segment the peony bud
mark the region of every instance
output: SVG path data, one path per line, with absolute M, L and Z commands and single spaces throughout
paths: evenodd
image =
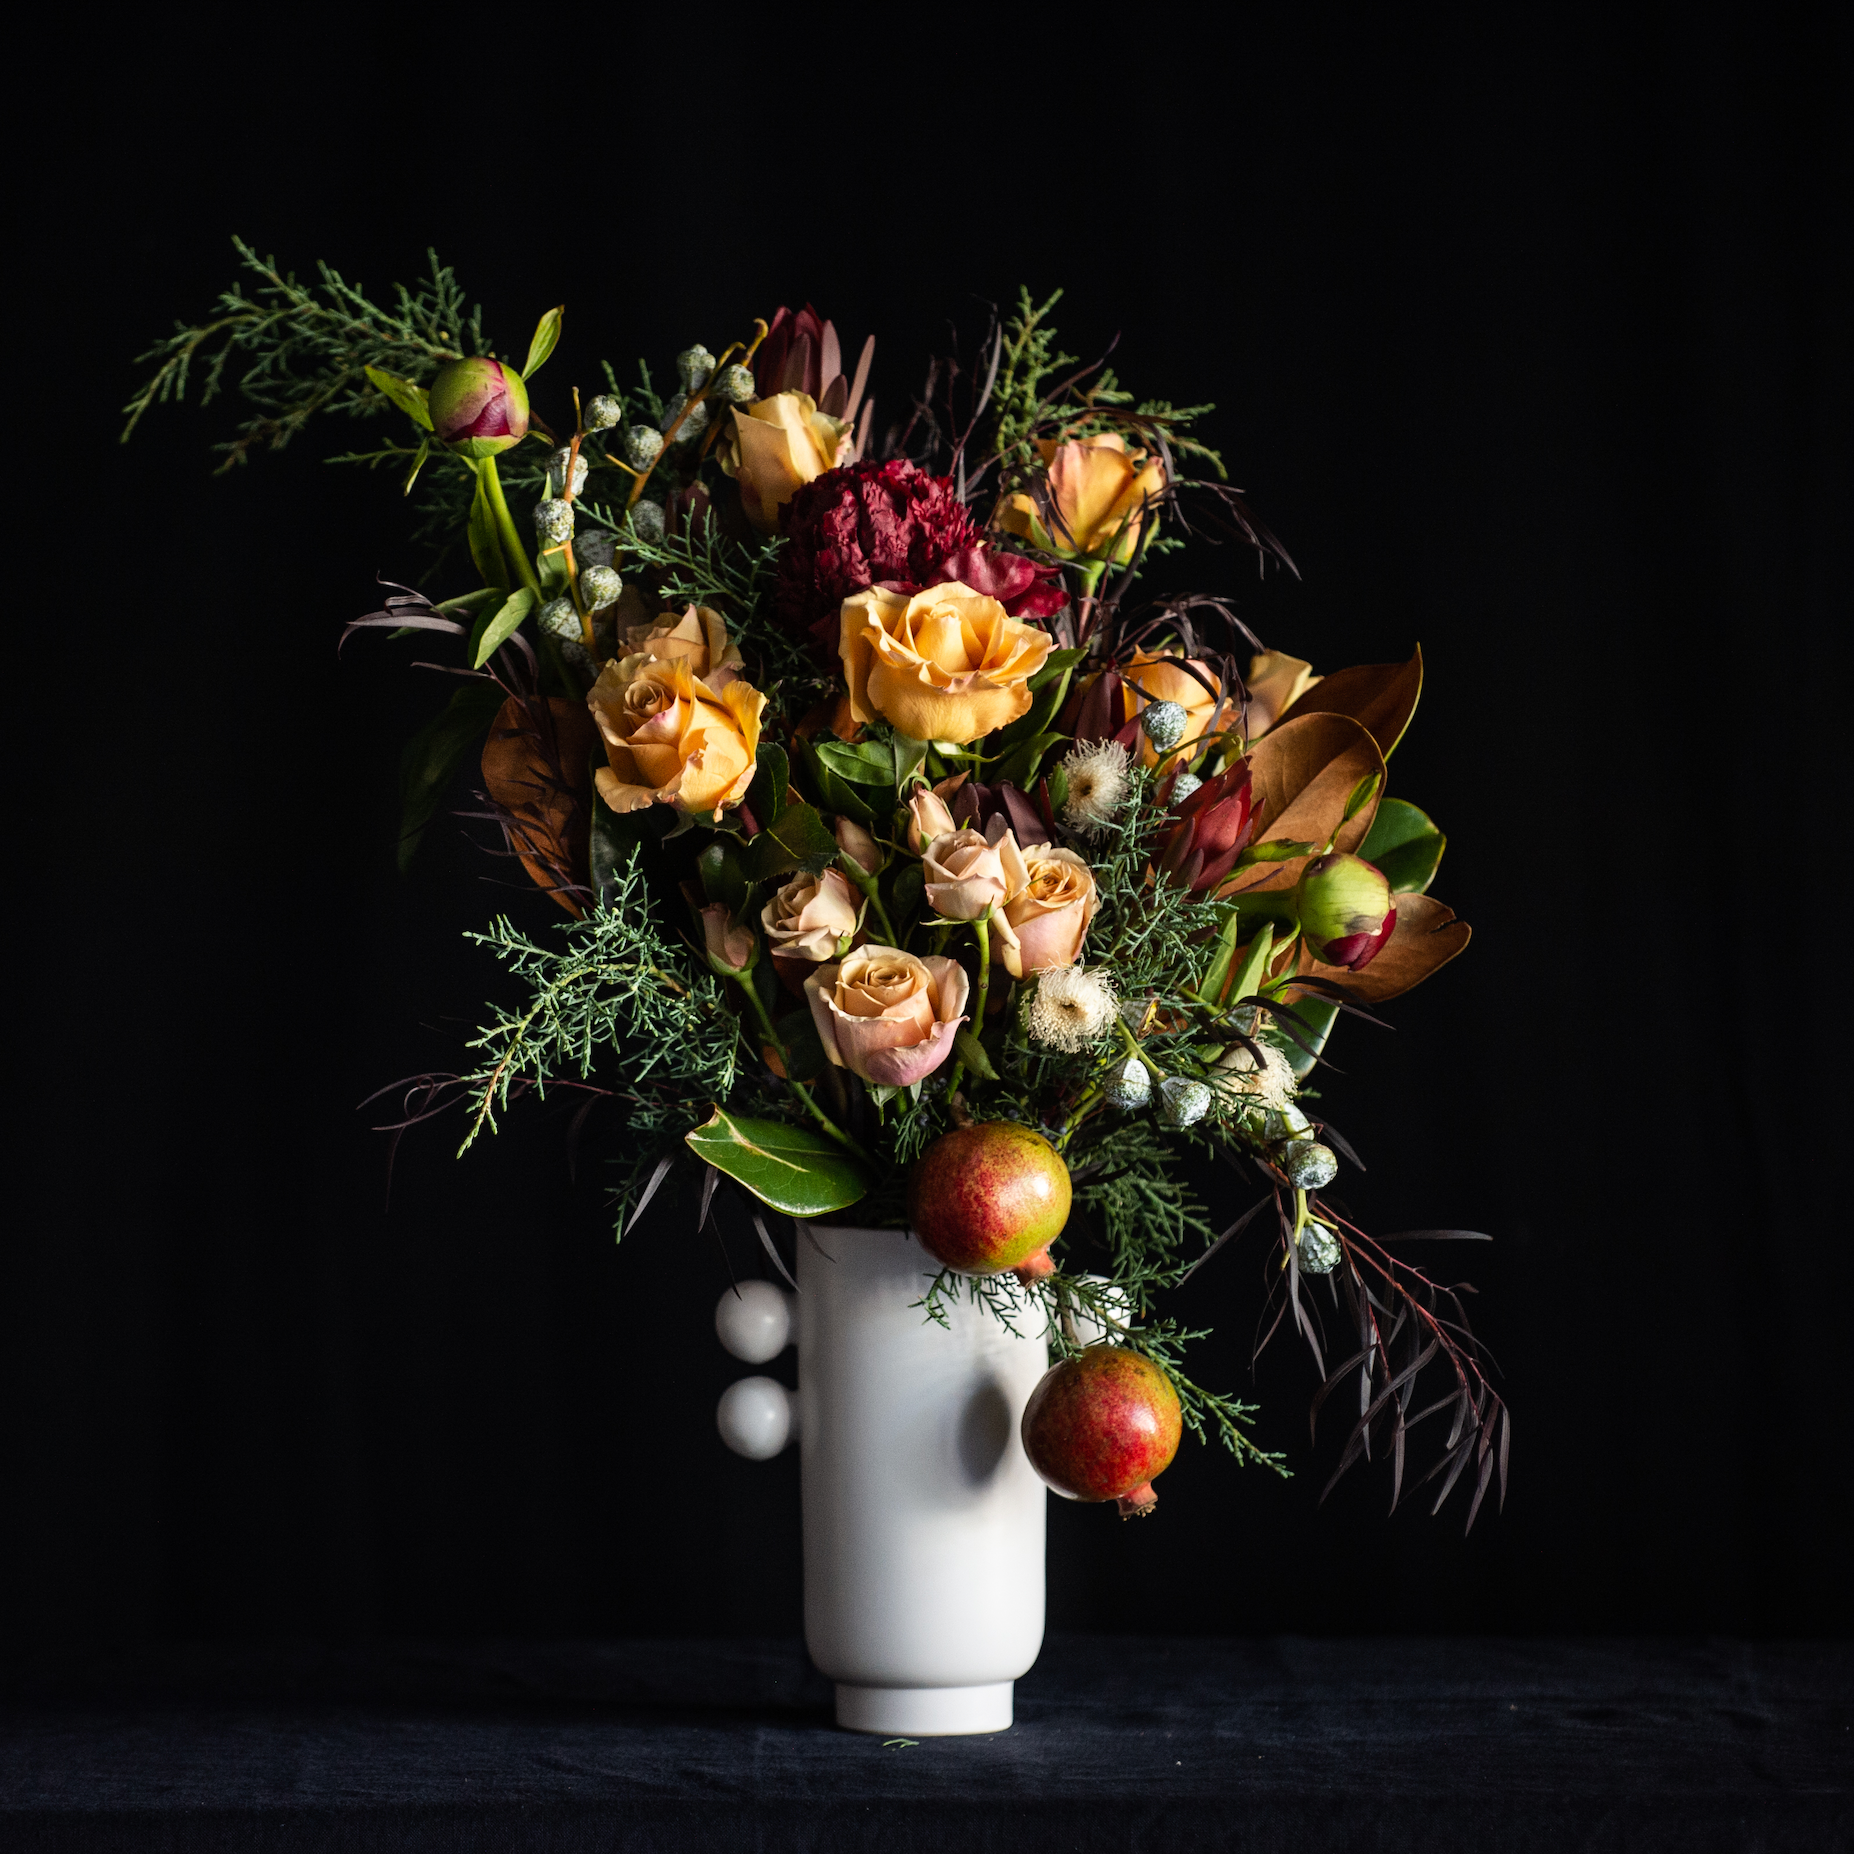
M 744 404 L 758 397 L 756 384 L 752 370 L 745 365 L 733 364 L 721 370 L 711 390 L 711 397 L 724 404 Z
M 757 943 L 748 928 L 731 920 L 730 911 L 724 903 L 714 903 L 702 908 L 701 913 L 706 950 L 710 965 L 729 976 L 739 976 L 749 970 L 755 962 Z
M 547 465 L 547 475 L 550 493 L 556 496 L 564 495 L 567 470 L 570 460 L 573 465 L 572 495 L 577 496 L 583 489 L 590 466 L 588 458 L 582 453 L 577 459 L 573 458 L 571 444 L 559 448 L 550 455 Z
M 1309 1191 L 1324 1188 L 1337 1175 L 1338 1161 L 1332 1149 L 1308 1137 L 1286 1141 L 1276 1148 L 1273 1155 L 1278 1168 L 1296 1188 Z
M 1112 1107 L 1124 1112 L 1137 1110 L 1147 1104 L 1151 1095 L 1151 1076 L 1143 1061 L 1136 1056 L 1127 1059 L 1110 1070 L 1102 1082 L 1103 1095 Z
M 559 596 L 543 605 L 537 617 L 537 624 L 544 633 L 560 639 L 578 642 L 582 637 L 581 621 L 570 599 Z
M 1298 1267 L 1303 1274 L 1324 1275 L 1330 1273 L 1340 1260 L 1342 1252 L 1340 1244 L 1333 1230 L 1317 1220 L 1310 1220 L 1302 1228 L 1296 1240 Z
M 583 427 L 588 432 L 598 432 L 616 427 L 622 414 L 622 405 L 619 399 L 611 395 L 597 395 L 585 405 L 583 416 Z
M 662 426 L 666 440 L 680 444 L 698 437 L 707 427 L 710 415 L 708 403 L 704 400 L 690 404 L 686 394 L 677 394 L 666 405 Z M 672 427 L 676 427 L 674 440 L 666 439 Z
M 1298 916 L 1310 950 L 1323 962 L 1356 970 L 1368 964 L 1388 940 L 1396 922 L 1388 881 L 1377 868 L 1356 855 L 1334 852 L 1314 858 L 1305 866 L 1296 896 Z
M 661 543 L 666 533 L 666 519 L 663 504 L 649 499 L 641 499 L 628 511 L 632 530 L 639 540 L 649 543 Z
M 1151 744 L 1162 753 L 1176 746 L 1183 737 L 1187 716 L 1182 704 L 1167 700 L 1152 703 L 1141 712 L 1140 721 L 1143 730 Z
M 660 431 L 645 425 L 633 425 L 626 430 L 622 443 L 624 461 L 636 470 L 643 471 L 653 466 L 663 450 L 663 439 Z
M 698 342 L 677 355 L 675 364 L 685 393 L 693 393 L 706 383 L 714 368 L 714 355 Z
M 867 874 L 877 874 L 884 866 L 887 860 L 883 846 L 865 829 L 850 818 L 839 816 L 834 820 L 833 829 L 839 851 Z
M 518 372 L 492 359 L 477 357 L 444 365 L 429 388 L 428 407 L 435 438 L 460 455 L 474 459 L 493 457 L 520 442 L 529 429 L 529 402 L 525 384 Z
M 1170 1075 L 1160 1083 L 1160 1119 L 1165 1126 L 1177 1130 L 1189 1127 L 1203 1118 L 1212 1102 L 1211 1089 L 1202 1081 Z
M 572 505 L 564 500 L 548 499 L 536 504 L 533 515 L 535 531 L 544 549 L 560 547 L 571 539 L 574 531 L 574 515 Z
M 597 611 L 616 602 L 623 592 L 624 582 L 618 573 L 609 565 L 595 565 L 584 568 L 579 577 L 579 588 L 582 598 L 589 610 Z

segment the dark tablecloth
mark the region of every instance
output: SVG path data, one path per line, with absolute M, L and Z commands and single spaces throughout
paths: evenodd
M 1383 1640 L 1192 1640 L 1074 1637 L 1054 1640 L 1018 1690 L 1018 1725 L 1001 1735 L 888 1746 L 832 1726 L 828 1690 L 795 1644 L 716 1641 L 276 1648 L 174 1647 L 38 1655 L 14 1666 L 0 1691 L 0 1844 L 10 1850 L 445 1850 L 934 1850 L 1383 1850 L 1829 1849 L 1854 1847 L 1854 1658 L 1847 1644 Z

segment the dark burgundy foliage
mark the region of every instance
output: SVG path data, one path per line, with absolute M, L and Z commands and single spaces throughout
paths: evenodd
M 987 786 L 968 782 L 959 787 L 949 801 L 957 825 L 985 832 L 994 819 L 1000 819 L 1012 829 L 1020 846 L 1029 846 L 1054 841 L 1053 821 L 1044 816 L 1023 791 L 1007 781 Z

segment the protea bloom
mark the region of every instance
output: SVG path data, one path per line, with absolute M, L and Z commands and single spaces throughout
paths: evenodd
M 1211 890 L 1225 878 L 1249 842 L 1257 821 L 1249 769 L 1246 761 L 1202 783 L 1177 806 L 1178 822 L 1170 834 L 1158 862 L 1163 876 L 1199 893 Z

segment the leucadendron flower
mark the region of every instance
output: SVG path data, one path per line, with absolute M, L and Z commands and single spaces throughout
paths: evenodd
M 1037 441 L 1046 468 L 1049 507 L 1040 510 L 1034 497 L 1020 492 L 1004 498 L 994 516 L 994 525 L 1061 559 L 1086 558 L 1125 563 L 1137 549 L 1143 524 L 1154 518 L 1149 510 L 1166 488 L 1164 467 L 1141 450 L 1129 453 L 1121 435 L 1107 434 L 1061 442 Z
M 607 750 L 608 766 L 595 772 L 598 793 L 612 811 L 623 814 L 662 802 L 688 814 L 706 814 L 741 804 L 754 777 L 764 695 L 737 678 L 717 690 L 693 676 L 687 658 L 663 659 L 640 652 L 606 664 L 586 698 Z
M 992 916 L 992 953 L 1014 978 L 1075 963 L 1080 957 L 1086 935 L 1100 903 L 1095 880 L 1085 861 L 1071 850 L 1041 845 L 1020 851 L 1026 880 L 1008 898 L 1002 913 Z
M 812 397 L 803 391 L 786 391 L 730 409 L 730 430 L 719 446 L 718 458 L 725 473 L 739 480 L 743 508 L 753 526 L 764 535 L 778 531 L 781 509 L 799 489 L 836 465 L 846 451 L 850 432 L 846 422 L 821 412 Z
M 847 1068 L 866 1081 L 889 1086 L 910 1086 L 939 1068 L 951 1054 L 957 1029 L 964 1021 L 969 981 L 960 963 L 938 955 L 920 958 L 893 947 L 866 945 L 851 952 L 842 962 L 820 965 L 803 987 L 826 1055 L 833 1065 Z
M 1257 739 L 1268 731 L 1287 709 L 1323 678 L 1312 673 L 1308 662 L 1271 650 L 1253 656 L 1245 681 L 1249 697 L 1245 732 L 1249 740 Z
M 975 921 L 1027 888 L 1030 875 L 1012 832 L 1005 828 L 991 840 L 980 831 L 966 827 L 935 837 L 926 847 L 922 861 L 926 900 L 937 915 L 946 920 Z
M 881 717 L 910 738 L 966 745 L 1023 716 L 1033 703 L 1027 681 L 1042 667 L 1053 645 L 1048 634 L 1008 616 L 998 601 L 951 581 L 910 597 L 873 587 L 843 601 L 840 648 L 853 716 L 863 724 Z
M 692 676 L 717 693 L 736 678 L 744 662 L 738 647 L 731 643 L 722 615 L 705 606 L 688 606 L 679 618 L 666 613 L 645 623 L 627 627 L 624 634 L 626 655 L 643 654 L 664 661 L 685 661 Z
M 762 910 L 761 919 L 771 951 L 777 956 L 821 964 L 838 958 L 845 938 L 855 932 L 859 921 L 859 903 L 842 871 L 832 868 L 817 876 L 801 873 L 784 884 Z

